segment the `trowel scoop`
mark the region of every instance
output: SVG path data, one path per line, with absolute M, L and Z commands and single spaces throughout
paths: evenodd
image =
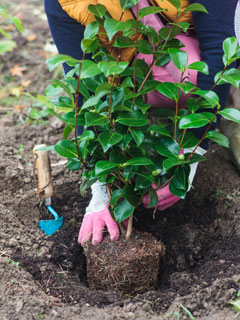
M 38 179 L 38 192 L 49 212 L 53 215 L 55 219 L 49 220 L 40 220 L 39 225 L 40 229 L 45 232 L 46 235 L 53 235 L 56 231 L 60 229 L 63 223 L 63 217 L 59 217 L 56 211 L 52 208 L 51 203 L 51 197 L 53 194 L 53 186 L 51 180 L 51 169 L 49 155 L 47 150 L 40 150 L 47 146 L 42 144 L 34 146 L 33 152 L 35 157 L 35 161 L 37 169 Z

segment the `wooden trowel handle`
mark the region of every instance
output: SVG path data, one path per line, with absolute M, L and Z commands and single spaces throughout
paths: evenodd
M 38 185 L 40 192 L 41 197 L 44 198 L 51 197 L 53 194 L 53 186 L 51 180 L 51 169 L 49 156 L 48 151 L 43 151 L 37 150 L 41 147 L 45 147 L 47 145 L 42 144 L 40 145 L 36 145 L 33 150 L 34 155 L 36 160 L 36 164 L 38 177 Z

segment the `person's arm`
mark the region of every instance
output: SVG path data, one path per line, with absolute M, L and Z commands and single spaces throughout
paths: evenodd
M 209 14 L 198 12 L 193 12 L 193 17 L 195 30 L 199 43 L 201 54 L 201 60 L 207 63 L 209 67 L 209 76 L 199 72 L 198 77 L 198 86 L 203 90 L 208 90 L 214 85 L 214 77 L 217 72 L 223 70 L 224 66 L 222 59 L 223 53 L 222 43 L 228 37 L 235 36 L 234 18 L 238 0 L 189 0 L 193 3 L 200 3 L 205 6 L 209 13 Z M 227 100 L 229 93 L 230 87 L 229 83 L 224 85 L 218 86 L 213 90 L 218 94 L 220 100 L 220 104 L 223 109 L 226 105 Z M 200 138 L 203 134 L 206 128 L 201 128 L 197 130 L 194 130 L 195 135 Z M 201 145 L 203 148 L 208 149 L 208 141 L 204 141 Z M 235 62 L 230 66 L 233 68 L 237 67 L 237 62 Z M 211 128 L 215 130 L 216 124 Z

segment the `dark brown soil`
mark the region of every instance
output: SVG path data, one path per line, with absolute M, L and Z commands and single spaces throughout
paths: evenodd
M 14 113 L 9 115 L 1 109 L 0 122 L 0 302 L 0 314 L 3 319 L 70 319 L 113 320 L 127 319 L 144 320 L 148 319 L 159 320 L 164 313 L 166 319 L 176 319 L 173 312 L 180 311 L 182 320 L 188 318 L 179 305 L 183 305 L 199 320 L 232 320 L 235 315 L 228 306 L 228 302 L 237 297 L 240 279 L 240 198 L 239 173 L 232 164 L 222 158 L 220 150 L 216 145 L 212 145 L 207 155 L 208 160 L 199 165 L 193 189 L 189 192 L 187 198 L 166 211 L 158 213 L 154 221 L 152 217 L 152 211 L 140 207 L 133 225 L 137 230 L 150 233 L 167 248 L 162 260 L 158 275 L 157 290 L 134 296 L 122 295 L 116 291 L 103 292 L 89 289 L 87 281 L 86 260 L 82 248 L 76 241 L 85 209 L 88 203 L 88 196 L 81 198 L 79 192 L 80 173 L 70 172 L 60 163 L 61 159 L 56 154 L 51 154 L 54 189 L 53 207 L 64 219 L 63 227 L 52 236 L 46 237 L 38 226 L 39 220 L 52 218 L 39 203 L 39 199 L 34 190 L 32 167 L 33 160 L 32 149 L 36 144 L 45 143 L 50 146 L 60 139 L 63 128 L 55 121 L 50 121 L 49 125 L 31 126 L 25 125 L 22 118 Z M 17 10 L 28 29 L 37 35 L 37 40 L 32 42 L 15 35 L 18 42 L 17 56 L 9 53 L 3 72 L 17 64 L 26 66 L 25 73 L 31 81 L 30 89 L 40 93 L 46 85 L 43 83 L 50 78 L 41 55 L 43 46 L 50 37 L 46 23 L 39 18 L 42 14 L 42 0 L 25 0 L 20 3 L 16 1 L 11 2 L 11 6 Z
M 96 290 L 101 290 L 105 291 L 114 290 L 119 292 L 123 295 L 134 295 L 151 291 L 156 289 L 160 259 L 161 259 L 165 252 L 164 246 L 148 233 L 143 233 L 135 231 L 130 238 L 131 239 L 126 240 L 123 235 L 117 242 L 113 242 L 107 237 L 97 246 L 92 246 L 90 242 L 84 245 L 84 252 L 86 256 L 87 264 L 87 277 L 90 288 Z

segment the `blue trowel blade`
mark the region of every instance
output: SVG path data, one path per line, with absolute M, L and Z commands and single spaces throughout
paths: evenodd
M 40 220 L 39 222 L 39 226 L 42 231 L 44 231 L 47 236 L 52 235 L 59 229 L 60 229 L 63 223 L 63 217 L 58 218 L 53 220 Z

